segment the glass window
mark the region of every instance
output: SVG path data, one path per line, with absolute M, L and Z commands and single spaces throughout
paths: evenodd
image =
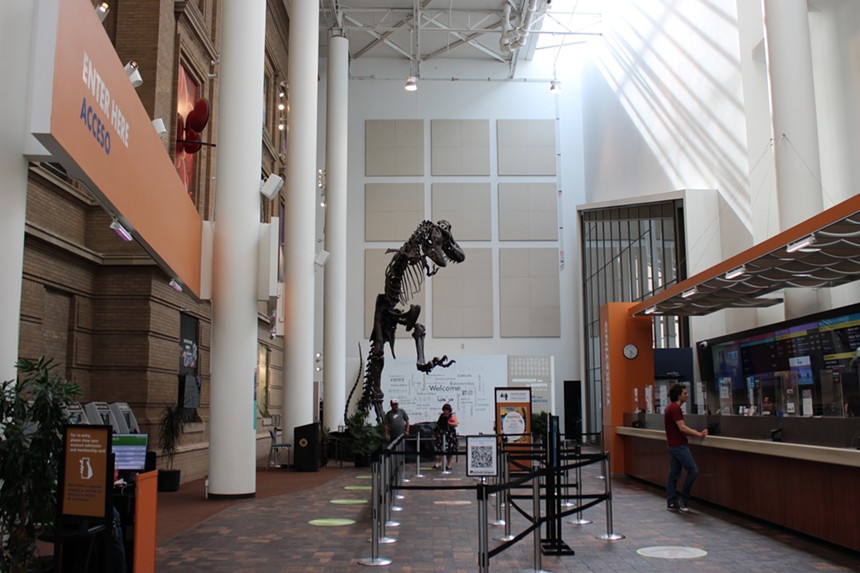
M 681 200 L 581 212 L 583 278 L 584 334 L 587 346 L 585 354 L 586 390 L 589 407 L 589 432 L 597 432 L 602 425 L 600 353 L 599 348 L 599 308 L 608 302 L 638 302 L 687 277 L 683 260 L 683 213 Z M 654 318 L 654 334 L 655 348 L 678 348 L 687 344 L 688 319 L 671 316 L 660 316 Z
M 193 78 L 185 64 L 180 64 L 179 71 L 177 101 L 177 120 L 183 126 L 189 112 L 193 109 L 199 93 L 199 85 Z M 190 198 L 194 201 L 195 165 L 195 155 L 190 146 L 186 151 L 186 146 L 180 143 L 176 145 L 175 168 Z M 180 138 L 184 139 L 184 135 Z

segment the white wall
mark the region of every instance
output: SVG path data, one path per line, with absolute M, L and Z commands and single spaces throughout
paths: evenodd
M 604 38 L 560 57 L 556 68 L 565 90 L 557 100 L 547 93 L 553 69 L 538 62 L 520 65 L 517 75 L 545 81 L 495 81 L 504 75 L 504 66 L 447 60 L 421 63 L 420 91 L 410 94 L 402 89 L 409 63 L 361 59 L 351 62 L 349 147 L 350 275 L 353 279 L 348 302 L 347 349 L 368 338 L 363 329 L 363 176 L 364 120 L 369 119 L 491 119 L 493 136 L 497 118 L 559 118 L 560 180 L 563 191 L 562 242 L 566 263 L 561 275 L 562 336 L 558 339 L 427 339 L 427 354 L 548 354 L 555 355 L 558 402 L 563 394 L 561 380 L 581 378 L 580 282 L 576 206 L 610 201 L 639 202 L 641 198 L 684 190 L 691 201 L 698 189 L 716 189 L 716 197 L 703 197 L 687 216 L 688 246 L 707 241 L 709 256 L 691 262 L 696 269 L 707 260 L 722 260 L 777 232 L 767 75 L 763 58 L 761 2 L 749 0 L 614 0 L 603 2 Z M 860 4 L 854 0 L 809 0 L 822 162 L 822 184 L 825 208 L 857 192 L 860 173 L 858 132 L 860 127 Z M 783 319 L 781 306 L 762 311 L 731 310 L 711 319 L 693 321 L 693 340 Z M 855 284 L 834 289 L 833 304 L 837 306 L 860 301 L 860 290 Z M 320 96 L 324 102 L 324 72 Z M 429 121 L 425 125 L 429 145 Z
M 768 85 L 762 43 L 764 37 L 761 3 L 744 0 L 715 0 L 708 2 L 641 0 L 616 0 L 605 4 L 603 44 L 596 43 L 582 76 L 586 203 L 620 200 L 634 202 L 643 197 L 680 189 L 711 188 L 719 191 L 716 210 L 700 210 L 687 225 L 688 246 L 708 238 L 703 234 L 715 225 L 720 229 L 719 255 L 722 260 L 779 232 L 773 162 Z M 860 169 L 856 160 L 858 149 L 860 70 L 860 4 L 851 0 L 810 0 L 810 18 L 822 164 L 822 184 L 825 209 L 855 193 Z M 782 305 L 759 311 L 736 310 L 724 313 L 726 333 L 784 319 Z M 860 287 L 850 285 L 833 290 L 834 307 L 860 301 Z M 714 323 L 703 329 L 701 319 L 693 322 L 693 339 L 713 335 Z
M 351 64 L 349 91 L 349 187 L 348 272 L 351 286 L 347 292 L 347 352 L 356 352 L 359 341 L 366 355 L 368 334 L 364 327 L 364 248 L 397 247 L 401 244 L 364 243 L 364 185 L 369 179 L 364 177 L 364 126 L 367 119 L 420 119 L 425 121 L 425 155 L 429 157 L 430 141 L 430 119 L 490 119 L 491 138 L 495 138 L 496 119 L 558 119 L 558 180 L 563 191 L 559 249 L 564 252 L 564 268 L 560 271 L 561 313 L 561 338 L 500 338 L 499 333 L 498 308 L 498 279 L 494 278 L 493 296 L 496 313 L 493 338 L 437 339 L 432 338 L 432 278 L 424 282 L 429 308 L 423 308 L 421 320 L 429 327 L 425 347 L 428 357 L 446 354 L 454 358 L 465 355 L 552 355 L 555 359 L 557 414 L 563 416 L 563 380 L 581 380 L 580 350 L 579 253 L 576 227 L 575 206 L 582 201 L 582 163 L 580 106 L 577 87 L 578 63 L 570 59 L 558 75 L 565 89 L 558 97 L 548 93 L 551 74 L 532 69 L 530 77 L 541 77 L 543 81 L 517 81 L 429 79 L 433 71 L 428 65 L 423 68 L 418 92 L 409 93 L 402 89 L 408 66 L 400 73 L 389 60 L 367 61 L 363 58 Z M 393 181 L 426 182 L 426 217 L 430 217 L 430 162 L 425 165 L 425 177 L 389 178 Z M 398 339 L 395 350 L 399 356 L 414 354 L 414 345 L 410 339 Z M 492 153 L 490 182 L 494 189 L 499 182 L 516 179 L 495 176 L 496 155 Z M 498 247 L 507 245 L 494 241 L 462 243 L 466 247 Z M 471 178 L 435 178 L 431 181 L 467 181 Z M 325 75 L 321 74 L 321 99 L 324 103 Z M 493 200 L 494 230 L 498 203 Z M 480 70 L 467 70 L 474 79 Z M 324 165 L 324 154 L 321 147 L 319 163 Z

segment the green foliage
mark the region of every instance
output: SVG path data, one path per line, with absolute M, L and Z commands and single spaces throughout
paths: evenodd
M 331 443 L 330 428 L 324 425 L 321 425 L 321 464 L 323 467 L 327 465 L 329 457 L 329 448 Z
M 59 462 L 63 447 L 63 428 L 68 419 L 67 406 L 82 393 L 77 385 L 62 379 L 54 370 L 55 366 L 53 360 L 40 357 L 36 362 L 22 359 L 15 365 L 19 372 L 18 381 L 4 381 L 0 387 L 0 538 L 2 542 L 1 570 L 15 572 L 25 572 L 36 566 L 37 551 L 36 539 L 44 529 L 53 526 L 56 514 Z
M 174 458 L 184 429 L 185 420 L 184 415 L 184 408 L 179 405 L 166 405 L 162 411 L 158 427 L 159 444 L 162 453 L 167 460 L 167 469 L 173 469 Z
M 548 419 L 549 413 L 542 411 L 540 412 L 532 412 L 531 417 L 531 434 L 536 441 L 542 441 L 546 435 L 548 427 Z
M 359 410 L 354 413 L 346 420 L 347 431 L 349 435 L 348 444 L 351 452 L 355 455 L 369 455 L 377 451 L 381 447 L 383 440 L 383 428 L 381 424 L 374 425 L 367 421 L 368 412 Z

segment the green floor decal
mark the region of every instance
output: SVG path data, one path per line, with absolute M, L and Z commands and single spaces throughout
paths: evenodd
M 308 523 L 315 526 L 325 526 L 329 527 L 334 526 L 340 526 L 351 525 L 355 523 L 355 521 L 350 519 L 336 518 L 327 518 L 323 519 L 318 519 L 309 521 Z

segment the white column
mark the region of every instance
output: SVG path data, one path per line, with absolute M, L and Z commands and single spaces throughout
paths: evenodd
M 289 79 L 290 111 L 288 119 L 288 154 L 285 199 L 286 217 L 284 245 L 285 255 L 285 275 L 284 304 L 285 311 L 284 428 L 286 439 L 291 440 L 293 429 L 297 426 L 313 422 L 317 406 L 314 402 L 314 283 L 316 192 L 317 91 L 319 26 L 318 3 L 306 0 L 291 3 L 289 46 Z
M 226 0 L 223 4 L 221 53 L 218 113 L 218 157 L 216 178 L 212 308 L 211 417 L 209 460 L 209 493 L 216 496 L 243 497 L 255 494 L 256 442 L 254 392 L 257 361 L 257 256 L 260 203 L 261 130 L 266 6 L 265 0 Z
M 776 179 L 780 228 L 785 230 L 822 211 L 823 206 L 821 185 L 820 162 L 807 0 L 764 0 L 766 45 L 773 128 Z M 816 312 L 829 305 L 829 298 L 823 290 L 820 301 L 818 292 L 812 289 L 785 289 L 785 315 L 787 319 Z
M 0 270 L 0 376 L 0 380 L 13 380 L 16 376 L 15 364 L 18 357 L 19 333 L 28 170 L 28 164 L 23 155 L 26 125 L 28 93 L 27 89 L 32 25 L 35 2 L 0 2 L 0 85 L 6 86 L 0 111 L 0 206 Z
M 325 270 L 324 319 L 324 385 L 325 389 L 324 424 L 335 431 L 342 424 L 346 400 L 346 345 L 345 326 L 346 322 L 347 246 L 347 187 L 348 129 L 348 40 L 343 37 L 330 37 L 328 47 L 327 90 L 326 167 L 327 180 L 325 222 L 325 248 L 330 254 Z

